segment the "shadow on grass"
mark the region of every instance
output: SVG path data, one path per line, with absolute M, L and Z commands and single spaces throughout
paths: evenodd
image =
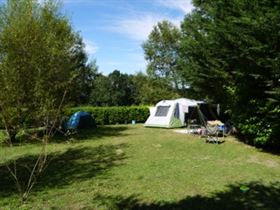
M 125 136 L 129 134 L 124 134 L 123 132 L 128 129 L 132 129 L 132 128 L 124 125 L 120 125 L 118 126 L 102 126 L 95 128 L 93 128 L 81 129 L 69 135 L 66 135 L 66 131 L 64 132 L 60 131 L 56 131 L 56 133 L 52 139 L 51 138 L 50 143 L 62 143 L 69 142 L 73 143 L 78 142 L 85 140 L 94 140 L 106 137 L 119 136 Z M 32 129 L 32 131 L 25 132 L 24 134 L 21 134 L 17 136 L 17 142 L 14 143 L 14 146 L 20 146 L 30 144 L 39 144 L 43 143 L 37 139 L 41 139 L 44 134 L 44 130 L 40 130 Z M 0 144 L 0 146 L 8 146 L 5 144 Z
M 76 139 L 77 140 L 82 140 L 97 139 L 107 137 L 125 136 L 129 134 L 124 134 L 123 132 L 132 128 L 128 128 L 128 126 L 101 126 L 94 129 L 84 129 L 80 130 L 75 134 L 69 137 L 72 137 Z
M 236 133 L 233 135 L 231 135 L 237 139 L 237 140 L 245 145 L 250 145 L 250 146 L 258 148 L 261 152 L 268 153 L 274 155 L 280 156 L 280 143 L 267 145 L 255 145 L 252 140 L 250 140 L 243 135 L 239 132 L 240 133 Z M 279 140 L 276 142 L 280 142 L 280 139 L 276 139 Z
M 227 191 L 225 191 L 214 193 L 208 197 L 199 195 L 195 196 L 191 196 L 177 202 L 163 202 L 165 201 L 151 203 L 147 203 L 143 202 L 137 198 L 139 196 L 131 196 L 126 198 L 120 197 L 105 197 L 99 196 L 94 199 L 102 203 L 109 204 L 111 209 L 120 210 L 183 210 L 187 209 L 196 210 L 253 210 L 275 210 L 280 209 L 280 182 L 271 183 L 270 185 L 265 185 L 261 183 L 257 182 L 251 182 L 244 184 L 250 189 L 246 192 L 242 192 L 240 189 L 241 184 L 229 185 Z
M 39 178 L 38 181 L 33 190 L 38 191 L 48 188 L 59 187 L 70 184 L 74 182 L 77 183 L 83 180 L 87 180 L 105 172 L 111 168 L 122 164 L 124 159 L 126 158 L 124 153 L 118 153 L 118 151 L 127 146 L 124 144 L 112 146 L 114 145 L 99 146 L 94 148 L 92 147 L 84 147 L 72 148 L 62 153 L 53 153 L 48 156 L 49 164 L 47 168 Z M 14 183 L 5 165 L 0 165 L 0 198 L 12 195 L 17 193 Z M 38 156 L 28 156 L 16 160 L 19 179 L 23 187 L 27 182 L 29 174 L 27 167 L 33 167 Z M 10 167 L 14 167 L 11 163 Z

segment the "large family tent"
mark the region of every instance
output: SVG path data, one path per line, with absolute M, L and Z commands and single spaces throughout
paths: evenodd
M 191 107 L 196 107 L 200 104 L 204 104 L 204 102 L 203 101 L 199 101 L 183 98 L 179 98 L 181 99 L 171 100 L 164 100 L 157 103 L 155 107 L 150 107 L 150 115 L 144 125 L 146 127 L 155 127 L 172 128 L 181 127 L 185 125 L 185 117 L 187 113 L 189 113 Z

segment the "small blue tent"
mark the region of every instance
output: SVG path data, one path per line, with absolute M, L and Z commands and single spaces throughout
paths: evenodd
M 96 126 L 95 120 L 92 117 L 89 113 L 81 111 L 80 111 L 73 114 L 68 121 L 66 125 L 66 128 L 69 130 L 74 129 L 91 128 L 95 128 Z

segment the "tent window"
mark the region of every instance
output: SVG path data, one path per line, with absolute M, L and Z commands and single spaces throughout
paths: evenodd
M 158 106 L 156 111 L 155 116 L 159 117 L 163 117 L 167 116 L 169 108 L 171 107 L 169 106 Z

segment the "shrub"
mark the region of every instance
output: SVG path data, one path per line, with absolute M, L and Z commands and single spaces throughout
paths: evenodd
M 145 122 L 149 115 L 149 110 L 148 106 L 122 106 L 118 107 L 81 107 L 69 108 L 65 110 L 65 114 L 69 117 L 76 112 L 81 111 L 89 112 L 95 120 L 97 125 L 102 125 L 121 124 L 125 124 L 130 123 L 133 119 L 137 122 L 141 123 Z
M 242 134 L 248 138 L 250 144 L 254 145 L 258 147 L 262 147 L 267 146 L 271 143 L 270 142 L 272 131 L 270 124 L 264 120 L 260 119 L 257 117 L 251 117 L 238 124 L 238 126 Z

